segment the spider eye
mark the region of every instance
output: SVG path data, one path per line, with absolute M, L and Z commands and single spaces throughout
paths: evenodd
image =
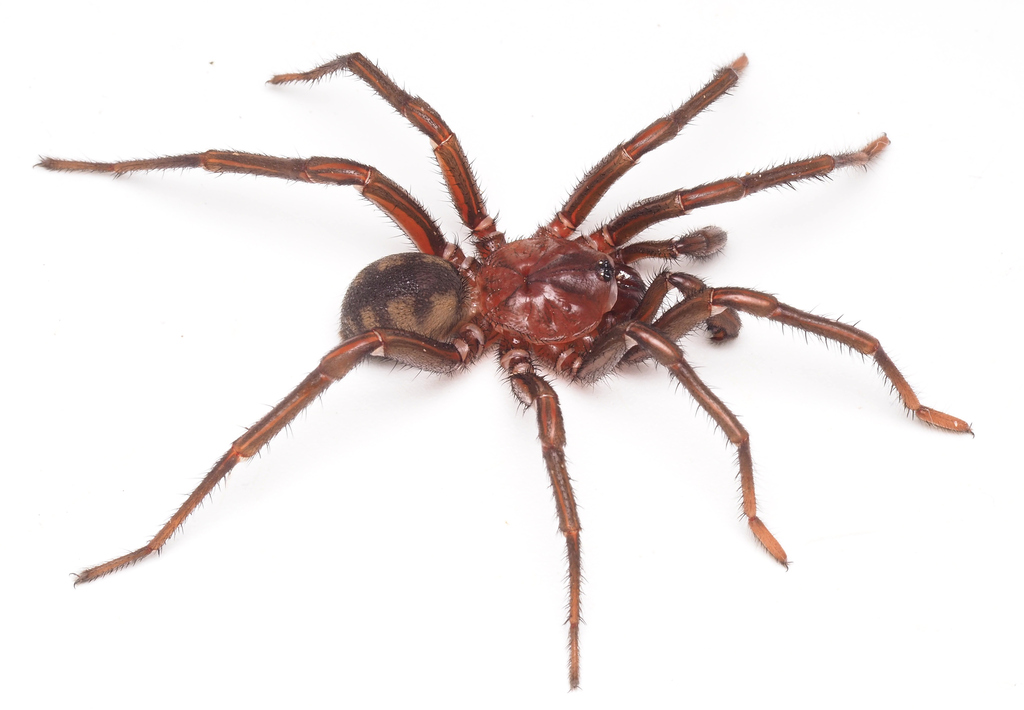
M 605 259 L 597 264 L 596 270 L 603 281 L 607 282 L 611 281 L 614 275 L 614 270 L 609 260 Z

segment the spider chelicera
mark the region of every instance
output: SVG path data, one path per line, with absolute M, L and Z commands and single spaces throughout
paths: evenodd
M 571 688 L 579 686 L 580 524 L 564 457 L 565 434 L 556 391 L 537 371 L 539 366 L 576 383 L 592 383 L 622 366 L 652 359 L 670 372 L 719 426 L 737 450 L 743 512 L 755 537 L 778 563 L 788 565 L 787 554 L 757 515 L 748 433 L 736 417 L 694 372 L 676 342 L 700 326 L 719 342 L 738 336 L 741 312 L 776 321 L 837 342 L 872 358 L 912 414 L 923 422 L 954 432 L 971 433 L 967 422 L 923 405 L 874 337 L 854 327 L 792 308 L 768 294 L 741 288 L 713 288 L 688 273 L 663 271 L 646 284 L 632 264 L 645 259 L 674 262 L 683 255 L 700 260 L 716 254 L 726 243 L 725 231 L 711 226 L 665 241 L 632 241 L 649 226 L 712 204 L 734 201 L 766 188 L 827 175 L 838 168 L 865 165 L 890 143 L 884 134 L 856 152 L 819 156 L 642 200 L 588 234 L 577 230 L 609 188 L 645 154 L 672 139 L 697 114 L 733 87 L 747 62 L 745 55 L 720 70 L 694 97 L 615 148 L 584 176 L 558 213 L 529 237 L 508 242 L 488 211 L 468 161 L 455 135 L 428 103 L 403 91 L 373 63 L 355 52 L 307 72 L 274 76 L 269 83 L 312 82 L 343 70 L 355 74 L 429 138 L 455 208 L 472 235 L 473 256 L 445 238 L 435 221 L 411 195 L 372 167 L 341 158 L 292 159 L 216 150 L 203 153 L 114 163 L 85 162 L 43 158 L 39 165 L 47 169 L 122 174 L 137 171 L 200 167 L 213 172 L 233 172 L 355 187 L 398 225 L 420 251 L 387 256 L 358 273 L 342 303 L 341 341 L 290 394 L 235 442 L 159 532 L 141 549 L 80 572 L 75 584 L 91 581 L 134 563 L 160 549 L 198 505 L 239 462 L 254 455 L 310 403 L 363 360 L 376 357 L 437 373 L 456 373 L 493 349 L 519 402 L 536 410 L 542 450 L 566 543 L 569 572 L 569 677 Z M 672 290 L 682 297 L 676 304 L 665 306 Z

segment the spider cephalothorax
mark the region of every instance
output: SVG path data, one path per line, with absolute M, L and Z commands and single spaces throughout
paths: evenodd
M 492 253 L 477 274 L 481 315 L 499 331 L 513 337 L 521 337 L 530 342 L 556 345 L 571 342 L 595 331 L 605 314 L 612 310 L 618 298 L 614 267 L 607 255 L 576 242 L 542 235 L 509 243 Z
M 745 55 L 723 69 L 694 97 L 617 147 L 588 172 L 556 215 L 528 238 L 507 242 L 490 215 L 457 138 L 430 105 L 402 90 L 362 54 L 350 54 L 308 72 L 275 76 L 270 83 L 313 81 L 344 69 L 356 74 L 430 139 L 457 212 L 472 235 L 475 256 L 448 240 L 422 206 L 404 190 L 370 166 L 339 158 L 288 159 L 226 150 L 107 164 L 43 158 L 39 165 L 48 169 L 115 173 L 193 167 L 355 187 L 394 221 L 420 251 L 383 258 L 360 272 L 344 298 L 340 342 L 287 397 L 236 441 L 155 537 L 141 549 L 79 573 L 76 583 L 88 582 L 133 563 L 160 549 L 211 490 L 242 460 L 253 456 L 306 406 L 360 362 L 374 355 L 433 372 L 457 372 L 487 352 L 494 350 L 518 400 L 536 410 L 542 449 L 568 551 L 570 685 L 579 683 L 580 526 L 564 456 L 565 435 L 557 394 L 537 370 L 540 366 L 575 381 L 592 382 L 625 364 L 651 359 L 667 368 L 722 429 L 737 451 L 744 514 L 754 535 L 777 561 L 786 566 L 787 554 L 757 515 L 749 437 L 740 422 L 691 369 L 675 341 L 702 326 L 718 341 L 737 337 L 740 312 L 771 319 L 838 342 L 874 359 L 911 413 L 924 422 L 954 432 L 971 432 L 967 422 L 924 406 L 874 338 L 860 329 L 789 307 L 768 294 L 741 288 L 710 288 L 694 275 L 664 271 L 647 284 L 630 264 L 646 258 L 670 263 L 685 255 L 700 259 L 717 253 L 725 243 L 725 231 L 711 226 L 665 241 L 631 241 L 647 227 L 711 204 L 733 201 L 765 188 L 829 174 L 837 168 L 866 164 L 890 143 L 884 135 L 856 152 L 821 156 L 644 199 L 587 235 L 576 231 L 611 185 L 648 152 L 675 137 L 690 119 L 734 86 L 747 62 Z M 665 299 L 674 290 L 682 299 L 666 308 Z

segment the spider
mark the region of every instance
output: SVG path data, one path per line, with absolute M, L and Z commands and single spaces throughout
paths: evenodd
M 569 687 L 578 688 L 580 672 L 581 527 L 564 455 L 565 432 L 557 394 L 539 368 L 576 383 L 593 383 L 621 367 L 652 359 L 667 369 L 713 419 L 737 450 L 743 513 L 754 536 L 774 559 L 786 567 L 787 553 L 757 515 L 749 435 L 737 418 L 695 373 L 676 341 L 703 326 L 717 342 L 738 337 L 741 313 L 773 320 L 839 343 L 872 358 L 910 412 L 920 421 L 952 432 L 973 433 L 966 421 L 924 406 L 873 336 L 852 326 L 795 309 L 764 293 L 742 288 L 712 288 L 693 275 L 665 270 L 646 283 L 633 265 L 645 259 L 673 263 L 683 256 L 701 260 L 717 254 L 727 242 L 724 230 L 710 226 L 664 241 L 633 241 L 650 226 L 706 206 L 737 200 L 767 188 L 825 176 L 840 168 L 865 165 L 890 144 L 884 134 L 856 152 L 815 157 L 641 200 L 589 233 L 578 229 L 608 189 L 645 154 L 673 139 L 692 118 L 732 88 L 749 61 L 744 55 L 720 70 L 695 96 L 612 150 L 585 175 L 558 212 L 526 239 L 507 240 L 490 214 L 458 138 L 429 104 L 399 88 L 382 70 L 357 52 L 308 71 L 274 76 L 268 83 L 313 82 L 345 70 L 360 78 L 429 139 L 460 220 L 471 233 L 473 254 L 445 238 L 436 222 L 412 196 L 373 167 L 342 158 L 293 159 L 219 150 L 142 160 L 104 163 L 41 158 L 45 169 L 121 174 L 149 170 L 197 168 L 354 187 L 402 229 L 418 251 L 380 258 L 358 274 L 345 295 L 341 310 L 341 341 L 294 390 L 236 441 L 156 535 L 140 549 L 78 573 L 75 584 L 87 583 L 156 553 L 223 478 L 241 461 L 255 455 L 303 409 L 361 362 L 377 357 L 434 373 L 456 373 L 493 350 L 517 400 L 536 412 L 543 457 L 551 483 L 568 559 Z M 669 292 L 678 291 L 679 301 L 668 306 Z

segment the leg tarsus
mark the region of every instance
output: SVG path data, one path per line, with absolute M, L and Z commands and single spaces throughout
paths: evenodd
M 789 565 L 789 561 L 785 552 L 780 544 L 759 518 L 755 516 L 748 518 L 748 524 L 755 537 L 772 557 L 786 568 L 788 569 Z
M 925 423 L 935 427 L 950 431 L 969 434 L 973 437 L 974 433 L 970 424 L 960 419 L 934 409 L 921 405 L 914 413 L 917 418 Z
M 836 168 L 855 166 L 864 166 L 875 157 L 890 144 L 890 140 L 883 134 L 860 150 L 845 154 L 835 156 Z
M 578 690 L 580 679 L 580 645 L 579 636 L 581 616 L 580 610 L 581 592 L 581 555 L 579 530 L 572 532 L 566 532 L 567 555 L 569 563 L 570 597 L 569 613 L 566 622 L 569 626 L 569 674 L 570 690 Z
M 75 574 L 74 586 L 93 581 L 101 577 L 136 563 L 160 548 L 152 548 L 150 544 L 147 545 L 133 552 L 92 568 L 87 569 Z

